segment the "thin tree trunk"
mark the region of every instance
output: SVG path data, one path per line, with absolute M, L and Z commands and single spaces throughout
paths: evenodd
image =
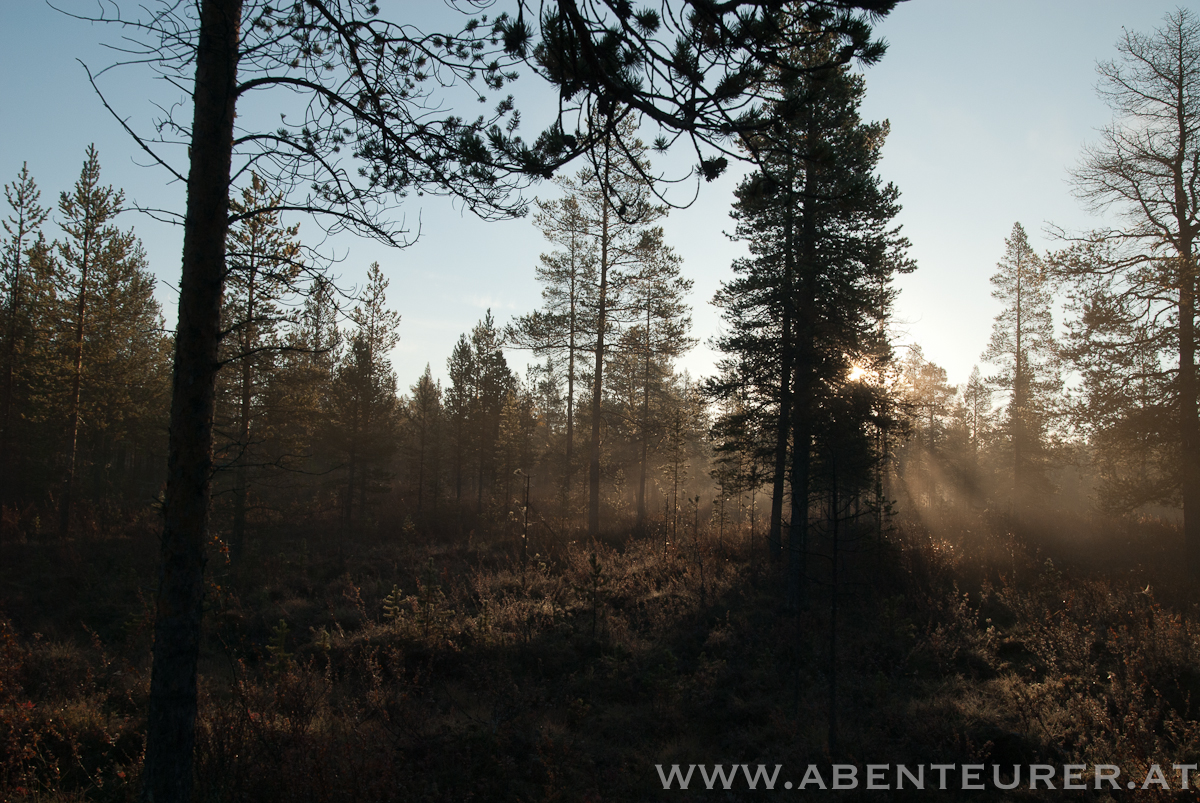
M 1014 471 L 1013 493 L 1014 497 L 1014 507 L 1019 508 L 1020 504 L 1019 500 L 1023 482 L 1022 457 L 1024 434 L 1024 407 L 1025 403 L 1022 344 L 1022 277 L 1021 254 L 1018 249 L 1017 258 L 1017 285 L 1016 310 L 1014 378 L 1012 428 Z
M 1197 410 L 1198 381 L 1195 360 L 1195 345 L 1196 281 L 1195 260 L 1190 239 L 1184 243 L 1180 280 L 1179 323 L 1179 393 L 1181 450 L 1183 465 L 1181 488 L 1183 501 L 1184 539 L 1188 566 L 1194 572 L 1200 572 L 1200 421 Z
M 564 504 L 563 515 L 565 519 L 570 518 L 573 465 L 574 395 L 575 353 L 575 323 L 574 300 L 572 296 L 570 344 L 568 362 L 568 387 L 566 449 L 565 461 Z
M 588 531 L 590 537 L 597 537 L 599 532 L 600 450 L 601 412 L 604 346 L 605 337 L 609 246 L 609 212 L 608 199 L 605 193 L 602 201 L 601 234 L 600 283 L 599 287 L 594 381 L 592 401 L 591 444 L 589 467 Z M 608 174 L 605 166 L 605 180 L 601 186 L 601 192 L 606 193 Z
M 884 490 L 884 474 L 887 464 L 887 449 L 888 449 L 886 428 L 882 422 L 877 426 L 877 440 L 878 458 L 875 473 L 875 499 L 874 522 L 875 534 L 877 541 L 882 542 L 884 504 L 885 495 Z
M 462 416 L 456 416 L 455 429 L 456 428 L 454 449 L 455 449 L 454 463 L 455 479 L 455 501 L 461 511 L 461 505 L 463 482 L 463 473 L 462 469 L 463 455 L 463 427 Z
M 244 550 L 248 488 L 248 472 L 247 461 L 250 441 L 253 372 L 252 351 L 257 343 L 253 328 L 255 282 L 254 245 L 252 241 L 250 260 L 248 267 L 245 329 L 241 341 L 241 382 L 238 445 L 240 451 L 235 476 L 233 530 L 230 544 L 232 556 L 235 561 L 241 558 Z
M 574 396 L 576 333 L 576 271 L 574 263 L 574 248 L 572 254 L 572 266 L 570 284 L 570 295 L 568 365 L 568 383 L 567 420 L 564 495 L 564 506 L 563 515 L 565 520 L 570 517 L 570 513 L 573 465 Z
M 790 293 L 785 293 L 783 308 L 783 329 L 780 380 L 780 403 L 776 434 L 775 454 L 768 547 L 769 555 L 772 560 L 780 560 L 782 556 L 782 513 L 785 483 L 787 475 L 787 460 L 791 419 L 792 396 L 791 392 L 792 374 L 792 361 L 791 302 Z M 790 286 L 790 278 L 784 286 Z
M 682 434 L 681 430 L 680 413 L 676 409 L 674 422 L 675 432 L 675 441 L 673 445 L 673 478 L 672 501 L 673 510 L 672 527 L 672 541 L 677 540 L 678 520 L 678 512 L 679 478 L 682 446 L 681 441 Z
M 806 397 L 804 390 L 807 383 L 807 368 L 802 364 L 796 368 L 796 391 L 794 395 L 793 430 L 793 446 L 791 466 L 791 519 L 789 529 L 789 545 L 787 603 L 790 608 L 796 609 L 804 602 L 807 591 L 807 560 L 809 517 L 810 453 L 812 437 L 810 418 L 800 406 Z
M 839 514 L 838 483 L 836 467 L 836 456 L 830 453 L 830 469 L 831 486 L 830 490 L 831 546 L 832 559 L 831 563 L 829 656 L 828 709 L 828 746 L 831 756 L 837 753 L 837 622 L 838 608 Z
M 482 511 L 482 502 L 484 482 L 484 473 L 485 469 L 484 460 L 485 436 L 487 424 L 485 420 L 484 426 L 480 428 L 479 435 L 477 482 L 477 497 L 476 516 L 480 515 Z
M 650 377 L 651 371 L 651 339 L 650 335 L 651 319 L 651 309 L 647 303 L 646 330 L 645 366 L 642 413 L 640 425 L 641 447 L 639 474 L 639 484 L 637 496 L 637 528 L 640 533 L 644 529 L 646 521 L 646 490 L 648 463 Z
M 435 421 L 435 427 L 433 434 L 431 448 L 432 453 L 431 470 L 432 479 L 431 484 L 431 493 L 432 497 L 431 508 L 431 513 L 435 521 L 437 520 L 440 489 L 440 477 L 442 453 L 441 448 L 441 421 L 440 416 Z
M 785 230 L 783 260 L 784 271 L 781 296 L 782 316 L 779 418 L 777 422 L 771 514 L 768 538 L 768 548 L 770 559 L 778 561 L 782 556 L 782 514 L 785 479 L 787 474 L 787 459 L 792 401 L 791 390 L 793 363 L 792 331 L 794 256 L 794 224 L 793 215 L 794 205 L 792 189 L 795 179 L 794 166 L 789 153 L 787 169 L 787 207 L 784 220 Z
M 345 533 L 349 534 L 353 519 L 353 500 L 356 487 L 357 471 L 357 448 L 360 436 L 360 413 L 359 409 L 360 401 L 356 400 L 351 420 L 351 427 L 347 466 L 347 485 L 344 518 Z
M 0 505 L 12 497 L 16 476 L 16 461 L 12 447 L 12 411 L 14 403 L 15 385 L 16 346 L 18 332 L 18 316 L 21 304 L 21 261 L 26 233 L 25 211 L 22 207 L 14 237 L 12 273 L 10 288 L 3 410 L 2 429 L 0 433 L 0 459 L 3 463 L 0 485 Z
M 168 474 L 164 502 L 164 518 L 144 770 L 143 799 L 152 803 L 185 803 L 191 798 L 193 755 L 197 703 L 196 682 L 203 592 L 204 544 L 208 529 L 212 460 L 212 434 L 228 214 L 228 193 L 236 99 L 238 36 L 243 0 L 206 0 L 201 4 L 188 187 L 169 434 Z
M 87 282 L 93 256 L 90 229 L 88 225 L 89 233 L 85 234 L 81 250 L 80 279 L 78 300 L 76 310 L 77 315 L 74 348 L 74 363 L 72 381 L 67 473 L 60 508 L 60 537 L 66 537 L 69 533 L 76 466 L 81 394 L 81 382 L 87 306 L 86 302 Z
M 807 600 L 807 561 L 809 526 L 809 494 L 811 463 L 812 427 L 812 397 L 815 389 L 813 375 L 815 357 L 813 327 L 816 265 L 812 252 L 812 244 L 815 238 L 810 217 L 805 207 L 800 206 L 802 238 L 799 243 L 789 242 L 789 246 L 797 245 L 804 249 L 797 266 L 792 246 L 788 248 L 788 256 L 792 258 L 792 268 L 801 280 L 796 293 L 789 292 L 787 298 L 794 303 L 795 331 L 792 345 L 794 369 L 792 427 L 791 518 L 789 532 L 789 565 L 786 603 L 797 610 Z M 808 187 L 813 181 L 814 166 L 810 164 L 805 174 L 805 197 L 811 197 Z M 788 236 L 791 241 L 794 236 L 792 218 L 789 214 Z
M 418 519 L 422 517 L 425 464 L 426 438 L 429 417 L 427 410 L 422 412 L 421 426 L 419 439 L 418 454 L 418 472 L 417 485 L 418 503 L 417 507 Z

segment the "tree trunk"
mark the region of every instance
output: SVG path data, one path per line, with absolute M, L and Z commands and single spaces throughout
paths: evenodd
M 647 516 L 646 505 L 646 491 L 648 464 L 650 378 L 651 370 L 651 350 L 652 346 L 650 334 L 651 320 L 651 310 L 648 302 L 646 320 L 645 371 L 643 389 L 643 397 L 642 414 L 640 424 L 640 450 L 639 483 L 637 495 L 637 528 L 640 533 L 644 530 Z
M 425 466 L 426 438 L 427 432 L 429 425 L 429 418 L 428 409 L 422 412 L 418 449 L 417 508 L 418 519 L 421 519 L 423 511 L 423 499 Z
M 345 534 L 349 535 L 352 523 L 353 505 L 354 494 L 356 485 L 357 465 L 357 447 L 359 440 L 360 423 L 359 418 L 359 400 L 354 400 L 354 409 L 351 420 L 351 429 L 347 463 L 347 484 L 344 517 Z
M 791 419 L 792 345 L 790 293 L 785 292 L 783 308 L 783 326 L 780 380 L 780 404 L 777 424 L 770 524 L 768 539 L 768 550 L 771 560 L 779 560 L 782 556 L 782 515 L 784 490 L 787 473 L 787 460 Z
M 575 350 L 576 346 L 575 274 L 573 266 L 571 278 L 570 315 L 568 360 L 568 383 L 567 420 L 564 491 L 564 519 L 570 518 L 571 510 L 571 497 L 573 461 L 574 399 Z
M 1195 361 L 1195 345 L 1196 281 L 1195 260 L 1190 241 L 1185 243 L 1180 270 L 1179 329 L 1179 394 L 1181 450 L 1183 465 L 1181 486 L 1183 505 L 1185 547 L 1188 567 L 1195 573 L 1200 572 L 1200 420 L 1197 409 L 1198 382 Z
M 791 260 L 790 278 L 795 271 L 798 286 L 794 292 L 789 282 L 787 300 L 794 305 L 794 341 L 786 346 L 791 349 L 794 368 L 792 426 L 791 516 L 789 532 L 789 560 L 786 604 L 797 610 L 807 600 L 807 561 L 809 526 L 809 493 L 813 431 L 812 412 L 815 389 L 813 375 L 815 365 L 813 321 L 814 317 L 815 273 L 818 269 L 812 251 L 815 238 L 811 216 L 802 201 L 799 209 L 801 229 L 799 242 L 795 243 L 794 222 L 789 214 L 787 231 L 788 241 L 787 258 Z M 810 163 L 805 173 L 804 198 L 812 197 L 809 187 L 814 180 L 814 166 Z M 794 251 L 795 246 L 803 249 L 798 261 Z M 789 177 L 789 197 L 791 190 L 791 181 Z
M 142 798 L 151 803 L 185 803 L 191 796 L 197 698 L 196 683 L 203 592 L 204 544 L 208 529 L 213 423 L 226 237 L 228 230 L 228 195 L 236 98 L 238 35 L 243 0 L 205 0 L 201 3 L 188 188 L 169 432 L 168 472 L 164 503 L 164 528 L 161 543 L 160 584 L 157 599 Z
M 256 344 L 253 321 L 254 317 L 255 270 L 254 259 L 254 244 L 252 243 L 248 269 L 245 329 L 241 341 L 241 384 L 238 439 L 239 456 L 235 474 L 233 528 L 230 541 L 231 556 L 236 561 L 242 557 L 245 540 L 246 517 L 248 490 L 248 470 L 247 461 L 250 444 L 253 375 L 252 352 Z
M 1012 432 L 1014 477 L 1013 482 L 1013 509 L 1019 512 L 1024 480 L 1022 463 L 1023 457 L 1026 395 L 1024 384 L 1024 371 L 1022 325 L 1022 276 L 1021 253 L 1018 249 L 1017 255 L 1016 280 L 1016 303 L 1014 376 L 1011 420 Z
M 780 404 L 777 424 L 771 514 L 768 538 L 768 549 L 771 560 L 780 560 L 782 556 L 782 512 L 784 488 L 787 471 L 787 458 L 792 400 L 791 395 L 793 345 L 792 336 L 794 238 L 794 222 L 793 217 L 794 203 L 792 190 L 795 179 L 794 165 L 789 154 L 787 169 L 787 208 L 785 212 L 784 227 L 783 279 L 781 297 L 782 330 L 781 335 Z
M 837 626 L 838 606 L 839 516 L 838 481 L 836 466 L 836 456 L 830 453 L 830 507 L 831 563 L 830 603 L 829 662 L 828 675 L 828 747 L 830 755 L 835 755 L 837 751 L 838 734 L 837 719 Z
M 0 421 L 0 459 L 3 463 L 0 475 L 0 505 L 15 497 L 14 487 L 17 475 L 15 455 L 12 446 L 12 424 L 15 389 L 15 370 L 17 355 L 16 343 L 18 335 L 18 316 L 21 305 L 21 262 L 25 236 L 25 214 L 23 209 L 19 214 L 17 230 L 14 234 L 13 259 L 11 270 L 8 325 L 2 421 Z
M 789 608 L 796 609 L 804 602 L 806 593 L 809 514 L 809 496 L 812 431 L 810 417 L 802 406 L 806 399 L 807 369 L 802 360 L 797 362 L 795 382 L 793 420 L 793 446 L 791 466 L 791 519 L 789 529 L 789 556 L 788 563 L 787 604 Z
M 596 351 L 592 402 L 591 445 L 589 467 L 588 535 L 594 538 L 599 534 L 600 449 L 601 413 L 603 374 L 604 342 L 605 337 L 608 269 L 609 231 L 609 209 L 607 195 L 602 200 L 601 233 L 600 281 L 598 298 Z M 601 192 L 607 192 L 607 169 Z
M 80 278 L 79 293 L 76 311 L 77 316 L 74 349 L 74 360 L 71 395 L 70 430 L 68 449 L 67 473 L 60 507 L 60 520 L 59 535 L 65 538 L 69 533 L 72 502 L 76 469 L 81 393 L 81 382 L 85 328 L 87 279 L 93 258 L 90 233 L 85 235 L 81 250 Z

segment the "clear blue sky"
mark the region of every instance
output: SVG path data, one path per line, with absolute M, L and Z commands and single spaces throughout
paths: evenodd
M 919 268 L 901 281 L 899 343 L 920 343 L 928 357 L 948 369 L 950 382 L 963 382 L 986 345 L 996 308 L 988 282 L 1014 222 L 1021 221 L 1039 251 L 1054 244 L 1042 232 L 1047 222 L 1080 229 L 1092 224 L 1071 195 L 1066 172 L 1110 114 L 1094 93 L 1096 61 L 1111 58 L 1122 27 L 1149 32 L 1176 3 L 1157 0 L 908 0 L 877 29 L 890 45 L 886 58 L 867 72 L 866 119 L 890 119 L 892 129 L 880 172 L 902 191 L 902 221 Z M 146 206 L 182 209 L 182 187 L 170 185 L 102 107 L 76 58 L 98 69 L 116 58 L 99 44 L 117 42 L 117 31 L 64 18 L 39 0 L 0 0 L 0 110 L 0 182 L 10 182 L 26 160 L 49 206 L 76 180 L 88 142 L 100 148 L 104 181 L 125 188 L 130 198 Z M 454 342 L 491 307 L 500 323 L 537 307 L 540 297 L 532 272 L 544 241 L 528 219 L 484 224 L 439 198 L 412 198 L 403 207 L 410 227 L 420 224 L 421 240 L 402 252 L 343 238 L 331 246 L 343 260 L 336 269 L 347 285 L 361 280 L 370 261 L 379 260 L 392 280 L 388 299 L 401 316 L 401 343 L 393 359 L 403 389 L 412 384 L 428 361 L 440 376 Z M 720 318 L 708 302 L 742 248 L 724 236 L 735 175 L 703 187 L 700 201 L 666 220 L 667 239 L 684 258 L 684 271 L 695 280 L 694 333 L 703 340 L 716 332 Z M 130 213 L 125 220 L 144 240 L 173 327 L 172 288 L 179 274 L 179 230 Z M 103 85 L 122 115 L 144 130 L 163 87 L 139 67 L 105 75 Z M 702 345 L 682 362 L 695 376 L 711 373 L 712 353 Z M 413 20 L 412 1 L 382 2 L 383 14 Z M 444 8 L 441 3 L 423 0 L 419 14 L 431 16 Z M 61 0 L 64 7 L 95 8 L 94 0 Z M 315 242 L 319 232 L 311 221 L 301 221 L 301 231 Z M 527 114 L 530 135 L 537 120 Z

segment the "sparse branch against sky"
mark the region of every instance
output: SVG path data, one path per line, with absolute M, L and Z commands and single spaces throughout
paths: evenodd
M 1042 231 L 1047 221 L 1078 230 L 1095 224 L 1071 194 L 1067 172 L 1111 115 L 1095 91 L 1097 62 L 1113 59 L 1122 30 L 1151 31 L 1177 3 L 1158 0 L 1064 0 L 1050 4 L 1024 0 L 1001 3 L 965 3 L 958 0 L 914 0 L 900 5 L 876 31 L 890 46 L 880 63 L 868 69 L 863 118 L 892 122 L 880 172 L 902 190 L 902 221 L 919 269 L 900 281 L 901 343 L 921 343 L 928 358 L 946 368 L 952 383 L 963 383 L 986 343 L 996 308 L 987 285 L 1014 222 L 1021 221 L 1039 252 L 1054 244 Z M 8 77 L 0 87 L 7 122 L 0 143 L 0 175 L 11 182 L 25 160 L 42 190 L 52 196 L 70 185 L 87 144 L 96 142 L 107 178 L 143 208 L 182 210 L 183 187 L 147 156 L 103 107 L 77 58 L 97 72 L 123 56 L 100 43 L 115 43 L 113 29 L 76 22 L 33 0 L 0 4 L 0 66 Z M 404 318 L 394 364 L 403 386 L 414 382 L 428 361 L 439 376 L 456 339 L 491 306 L 500 324 L 541 304 L 533 267 L 547 247 L 530 218 L 486 224 L 445 198 L 411 197 L 397 213 L 401 225 L 420 239 L 402 252 L 348 236 L 324 244 L 341 262 L 334 268 L 346 284 L 363 284 L 369 263 L 378 259 L 392 280 L 394 305 Z M 732 228 L 728 215 L 737 170 L 702 189 L 698 203 L 666 219 L 666 241 L 681 254 L 685 274 L 694 279 L 695 332 L 702 340 L 716 331 L 720 316 L 707 302 L 742 248 L 722 235 Z M 140 122 L 180 99 L 180 92 L 146 70 L 132 67 L 108 72 L 97 80 L 118 115 Z M 174 319 L 172 286 L 179 276 L 180 228 L 126 212 L 146 247 L 168 320 Z M 540 125 L 539 104 L 554 103 L 528 71 L 511 86 L 531 137 Z M 712 372 L 713 353 L 701 345 L 683 363 L 695 376 Z M 694 155 L 683 154 L 679 163 L 662 160 L 654 164 L 669 175 L 686 174 Z M 422 24 L 449 12 L 442 3 L 428 3 L 413 13 Z M 320 240 L 315 224 L 298 219 L 306 243 Z M 548 182 L 533 191 L 554 193 Z

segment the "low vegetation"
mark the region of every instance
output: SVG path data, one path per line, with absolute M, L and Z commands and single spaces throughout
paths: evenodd
M 542 530 L 523 563 L 519 539 L 503 529 L 455 535 L 423 532 L 407 520 L 383 526 L 351 543 L 326 531 L 282 532 L 249 545 L 244 569 L 234 570 L 217 551 L 210 560 L 197 759 L 197 799 L 262 801 L 683 800 L 723 795 L 754 797 L 744 786 L 708 793 L 697 774 L 688 791 L 663 792 L 655 764 L 783 764 L 780 780 L 812 763 L 1120 764 L 1123 776 L 1143 778 L 1150 763 L 1168 766 L 1200 760 L 1198 642 L 1187 584 L 1172 568 L 1183 545 L 1175 527 L 1157 521 L 1005 523 L 997 518 L 898 520 L 880 543 L 867 533 L 848 533 L 838 588 L 837 745 L 829 752 L 829 585 L 813 585 L 800 612 L 783 610 L 780 571 L 766 559 L 764 540 L 734 526 L 692 526 L 673 544 L 654 528 L 645 537 L 596 541 L 556 539 Z M 0 546 L 7 618 L 0 622 L 0 800 L 123 800 L 137 797 L 148 681 L 155 530 L 145 521 L 112 534 L 65 540 L 7 540 Z M 961 793 L 973 800 L 1089 798 L 1096 792 L 1032 791 Z

